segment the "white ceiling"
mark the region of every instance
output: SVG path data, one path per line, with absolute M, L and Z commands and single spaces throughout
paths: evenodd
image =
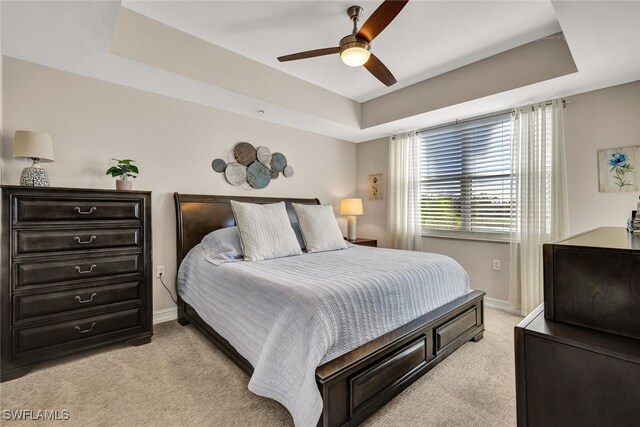
M 561 96 L 567 96 L 640 79 L 640 1 L 557 1 L 525 2 L 533 9 L 525 14 L 519 1 L 483 2 L 424 2 L 412 0 L 394 23 L 374 41 L 374 50 L 401 81 L 393 89 L 481 58 L 525 41 L 554 30 L 557 20 L 564 34 L 578 69 L 576 73 L 365 129 L 351 127 L 276 104 L 249 94 L 241 94 L 110 53 L 111 40 L 120 8 L 119 1 L 56 2 L 14 1 L 2 0 L 2 54 L 76 74 L 139 89 L 354 142 L 361 142 L 402 132 Z M 274 49 L 272 41 L 263 45 L 262 38 L 287 37 L 292 30 L 280 30 L 290 16 L 317 23 L 321 28 L 311 28 L 306 36 L 299 25 L 296 36 L 289 39 L 297 45 L 265 53 L 265 61 L 275 61 L 274 56 L 334 44 L 340 36 L 349 31 L 347 19 L 343 11 L 351 2 L 318 1 L 301 2 L 246 2 L 234 1 L 199 4 L 176 2 L 150 2 L 149 7 L 185 8 L 206 7 L 216 11 L 210 16 L 203 13 L 199 25 L 205 28 L 208 17 L 218 24 L 214 32 L 224 35 L 227 40 L 241 36 L 249 23 L 242 11 L 256 7 L 264 8 L 264 15 L 252 15 L 256 34 L 263 35 L 253 39 L 251 50 Z M 307 67 L 304 78 L 335 91 L 354 89 L 354 97 L 368 98 L 382 93 L 381 85 L 374 79 L 349 74 L 364 71 L 349 69 L 335 60 L 331 71 L 320 66 L 328 66 L 327 57 L 286 64 L 272 63 L 291 74 L 294 68 Z M 409 27 L 403 20 L 413 18 L 411 10 L 435 7 L 451 8 L 448 15 L 442 11 L 430 25 L 440 28 L 440 33 L 431 36 L 427 46 L 411 42 L 404 46 L 408 49 L 421 48 L 417 53 L 398 53 L 384 45 L 398 32 Z M 459 15 L 482 23 L 493 18 L 495 24 L 476 29 L 469 37 L 468 30 L 459 28 Z M 418 72 L 405 69 L 404 61 L 413 61 L 417 58 L 428 58 L 425 68 Z M 519 34 L 508 21 L 522 15 L 521 25 L 529 29 Z M 475 51 L 460 41 L 465 38 L 475 45 Z M 423 27 L 413 26 L 411 31 L 422 34 Z M 360 1 L 369 14 L 374 8 Z M 549 21 L 549 4 L 556 19 Z M 333 72 L 340 74 L 339 78 L 326 78 Z M 197 35 L 196 23 L 188 32 Z M 327 79 L 326 85 L 310 79 Z M 267 114 L 257 115 L 257 109 L 265 109 Z M 526 24 L 533 15 L 537 24 Z M 433 57 L 439 57 L 439 65 L 432 62 Z M 510 36 L 505 35 L 506 27 L 510 28 Z M 328 85 L 345 85 L 342 89 Z
M 357 0 L 339 1 L 125 1 L 121 5 L 138 13 L 349 98 L 362 102 L 409 85 L 535 40 L 561 31 L 550 1 L 514 1 L 507 5 L 505 1 L 410 1 L 391 24 L 372 42 L 372 50 L 390 69 L 399 83 L 388 89 L 362 67 L 352 68 L 344 65 L 336 55 L 283 63 L 276 61 L 277 56 L 314 49 L 337 46 L 340 39 L 351 32 L 351 23 L 346 13 L 347 7 L 356 4 L 364 8 L 362 24 L 382 2 Z

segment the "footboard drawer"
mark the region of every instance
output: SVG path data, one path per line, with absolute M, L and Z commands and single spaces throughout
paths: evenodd
M 475 328 L 478 324 L 478 314 L 477 309 L 475 306 L 441 326 L 435 329 L 436 354 L 445 349 L 448 345 L 471 329 Z
M 424 336 L 403 347 L 389 357 L 358 375 L 351 379 L 352 412 L 357 412 L 362 405 L 366 404 L 368 400 L 380 393 L 402 379 L 415 370 L 427 364 L 428 353 L 427 338 L 428 337 Z

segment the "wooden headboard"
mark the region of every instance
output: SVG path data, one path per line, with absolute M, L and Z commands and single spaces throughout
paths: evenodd
M 177 231 L 177 265 L 178 269 L 189 250 L 199 243 L 209 233 L 221 228 L 235 226 L 235 219 L 231 207 L 230 200 L 251 203 L 266 204 L 284 201 L 292 223 L 297 223 L 297 217 L 290 203 L 311 204 L 320 204 L 318 199 L 269 198 L 263 197 L 244 197 L 234 196 L 177 194 L 177 191 L 174 195 L 176 209 Z

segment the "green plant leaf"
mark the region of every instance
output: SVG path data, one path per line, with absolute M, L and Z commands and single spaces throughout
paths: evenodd
M 139 173 L 139 170 L 137 166 L 133 164 L 136 161 L 132 159 L 118 159 L 112 158 L 112 160 L 117 162 L 117 165 L 110 167 L 105 174 L 109 174 L 114 177 L 131 177 L 135 178 L 135 174 Z
M 121 176 L 123 173 L 123 171 L 119 168 L 115 166 L 111 166 L 106 172 L 107 175 L 111 175 L 113 177 Z

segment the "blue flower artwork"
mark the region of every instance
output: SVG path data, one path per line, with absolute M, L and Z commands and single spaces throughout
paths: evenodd
M 640 158 L 640 147 L 632 147 L 618 148 L 599 150 L 600 174 L 600 191 L 636 191 L 640 188 L 639 177 L 637 171 Z
M 623 153 L 615 153 L 611 155 L 611 159 L 609 160 L 609 164 L 614 167 L 626 167 L 628 166 L 627 159 L 627 155 Z

